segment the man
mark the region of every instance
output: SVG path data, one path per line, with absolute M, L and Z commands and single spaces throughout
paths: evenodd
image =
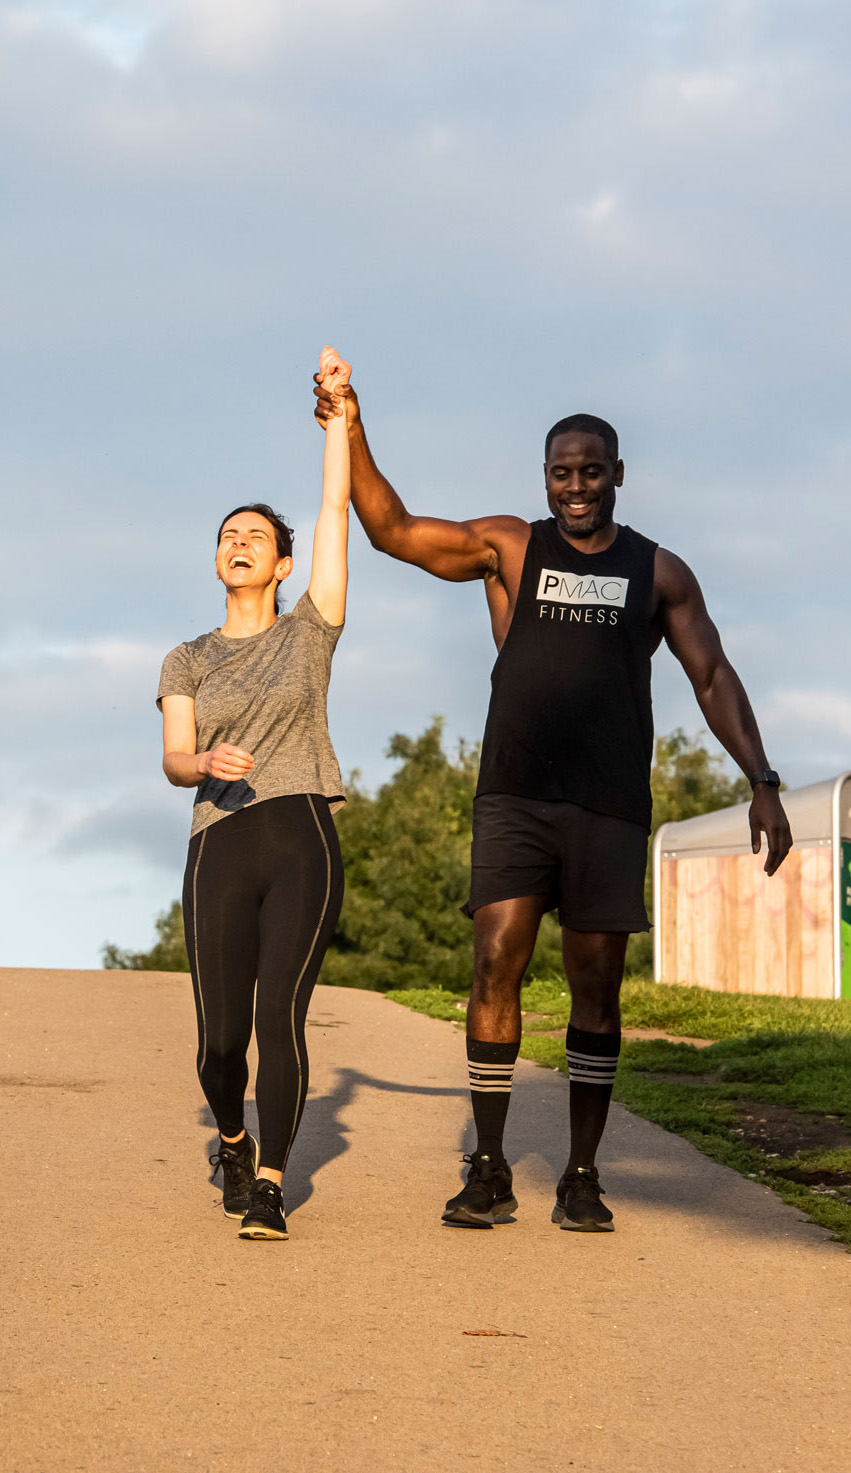
M 566 1041 L 570 1083 L 570 1157 L 557 1185 L 553 1221 L 575 1231 L 612 1231 L 613 1217 L 602 1196 L 595 1158 L 607 1117 L 620 1046 L 619 994 L 629 932 L 648 930 L 643 891 L 651 808 L 649 777 L 652 757 L 651 657 L 663 638 L 683 666 L 707 724 L 753 785 L 750 826 L 754 854 L 767 836 L 766 873 L 773 875 L 792 846 L 791 834 L 746 693 L 723 650 L 695 577 L 681 559 L 612 519 L 624 472 L 614 428 L 594 415 L 576 414 L 557 422 L 546 437 L 544 475 L 550 518 L 532 523 L 510 515 L 455 522 L 411 515 L 378 469 L 367 444 L 356 393 L 350 389 L 346 402 L 354 507 L 374 547 L 449 581 L 483 579 L 497 650 L 474 812 L 470 909 L 474 927 L 474 972 L 467 1018 L 467 1055 L 477 1142 L 465 1188 L 445 1205 L 444 1221 L 460 1226 L 491 1227 L 516 1209 L 511 1170 L 503 1155 L 503 1134 L 521 1033 L 520 990 L 544 912 L 557 905 L 572 1007 Z M 317 379 L 317 418 L 324 427 L 332 411 L 329 393 Z

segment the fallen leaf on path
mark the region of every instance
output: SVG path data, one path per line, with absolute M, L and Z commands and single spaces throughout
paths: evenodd
M 493 1329 L 483 1329 L 481 1330 L 465 1330 L 461 1333 L 466 1336 L 487 1337 L 516 1338 L 527 1338 L 527 1336 L 518 1332 L 505 1332 Z

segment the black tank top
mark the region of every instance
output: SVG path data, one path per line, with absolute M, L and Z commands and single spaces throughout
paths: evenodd
M 483 743 L 477 794 L 505 793 L 539 799 L 567 801 L 651 828 L 650 775 L 653 745 L 651 689 L 651 623 L 655 544 L 626 526 L 620 526 L 614 543 L 603 553 L 579 553 L 559 534 L 554 517 L 532 523 L 513 620 L 492 672 L 492 692 Z

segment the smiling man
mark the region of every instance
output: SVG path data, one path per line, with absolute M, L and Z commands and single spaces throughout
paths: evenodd
M 767 835 L 766 873 L 774 874 L 793 842 L 748 698 L 725 654 L 694 575 L 678 557 L 614 519 L 616 495 L 625 475 L 614 428 L 595 416 L 578 413 L 556 423 L 546 437 L 544 475 L 550 517 L 531 523 L 510 515 L 456 522 L 412 515 L 378 469 L 367 444 L 356 395 L 350 389 L 346 402 L 354 507 L 374 547 L 450 581 L 483 579 L 497 650 L 474 812 L 469 911 L 474 923 L 474 971 L 467 1020 L 467 1053 L 477 1143 L 464 1189 L 445 1205 L 444 1222 L 487 1229 L 517 1209 L 502 1140 L 521 1033 L 520 990 L 544 912 L 557 906 L 572 1007 L 566 1041 L 570 1083 L 570 1154 L 556 1191 L 552 1220 L 570 1231 L 611 1231 L 614 1217 L 603 1201 L 595 1157 L 604 1130 L 620 1048 L 619 996 L 628 934 L 649 929 L 643 895 L 651 807 L 650 776 L 652 754 L 651 657 L 663 639 L 683 665 L 709 728 L 752 782 L 751 832 L 755 854 Z M 320 386 L 316 417 L 325 426 L 333 408 Z

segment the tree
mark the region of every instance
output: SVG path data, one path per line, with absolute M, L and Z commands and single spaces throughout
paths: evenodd
M 157 940 L 151 950 L 145 953 L 135 953 L 124 951 L 108 942 L 102 949 L 103 968 L 108 969 L 153 970 L 160 971 L 190 971 L 185 942 L 181 904 L 176 899 L 168 909 L 160 914 L 155 921 Z
M 704 732 L 691 739 L 681 728 L 677 728 L 667 736 L 657 736 L 651 778 L 653 804 L 653 833 L 664 823 L 682 820 L 704 813 L 731 806 L 750 799 L 751 793 L 750 783 L 744 776 L 730 777 L 724 770 L 725 757 L 721 754 L 712 754 L 703 743 Z
M 401 765 L 373 799 L 352 780 L 348 806 L 337 818 L 346 875 L 346 894 L 340 920 L 323 968 L 322 980 L 333 984 L 378 989 L 436 986 L 455 991 L 468 989 L 472 972 L 472 924 L 460 911 L 468 895 L 472 808 L 478 769 L 478 749 L 461 742 L 453 759 L 443 751 L 443 720 L 437 717 L 419 738 L 395 734 L 386 754 Z M 557 930 L 551 920 L 543 927 L 531 970 L 552 970 L 561 953 Z
M 346 891 L 341 916 L 321 973 L 324 983 L 373 989 L 439 986 L 455 992 L 468 989 L 472 973 L 472 925 L 460 909 L 468 895 L 472 813 L 479 759 L 478 749 L 461 742 L 452 757 L 443 750 L 443 719 L 438 718 L 416 739 L 399 733 L 391 738 L 387 753 L 399 766 L 374 797 L 361 787 L 356 772 L 350 780 L 348 805 L 336 816 L 346 875 Z M 679 729 L 657 739 L 652 773 L 653 827 L 740 802 L 751 794 L 748 781 L 725 773 L 723 756 L 710 753 L 700 735 L 692 738 Z M 157 941 L 149 953 L 130 953 L 110 944 L 102 950 L 104 968 L 188 971 L 180 904 L 176 901 L 155 922 Z M 529 971 L 533 975 L 553 974 L 561 969 L 561 947 L 557 922 L 552 914 L 545 916 Z M 652 961 L 652 942 L 646 933 L 629 939 L 627 971 L 647 971 Z M 648 909 L 652 911 L 652 867 L 649 863 L 644 890 Z

